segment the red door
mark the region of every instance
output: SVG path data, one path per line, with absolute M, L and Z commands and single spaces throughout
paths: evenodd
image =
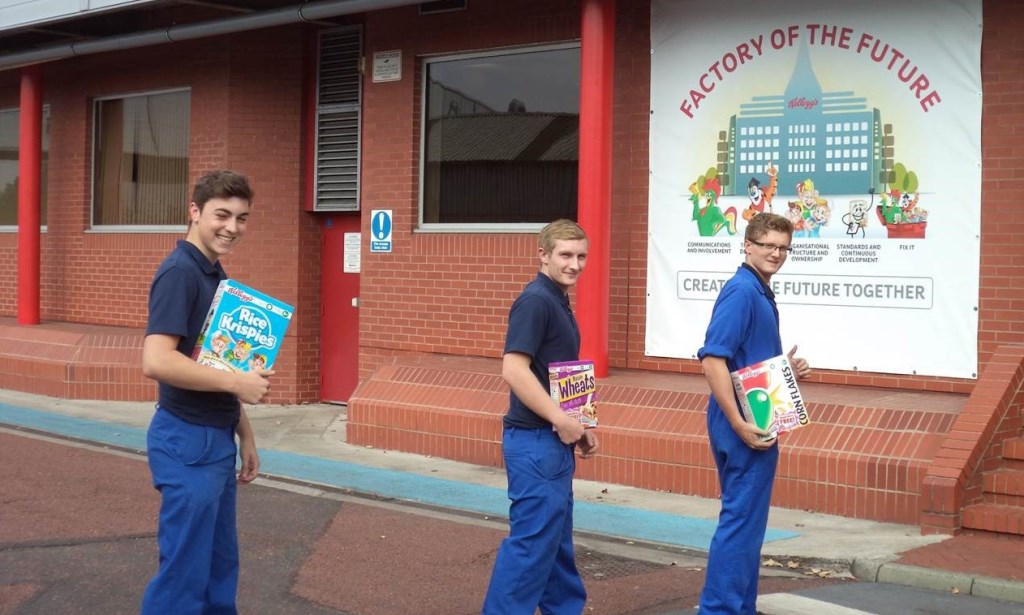
M 321 321 L 321 382 L 320 393 L 322 401 L 346 403 L 358 383 L 359 334 L 358 315 L 359 277 L 361 251 L 360 220 L 359 212 L 327 214 L 322 221 L 323 241 L 321 283 L 322 316 Z

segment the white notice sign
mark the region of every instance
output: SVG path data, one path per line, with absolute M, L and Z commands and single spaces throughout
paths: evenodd
M 402 54 L 401 50 L 389 50 L 391 51 L 375 52 L 373 56 L 373 63 L 372 82 L 376 83 L 383 82 L 397 81 L 401 80 L 401 70 Z
M 344 233 L 344 245 L 343 268 L 343 273 L 360 273 L 361 263 L 361 257 L 360 253 L 361 245 L 361 233 L 358 232 Z

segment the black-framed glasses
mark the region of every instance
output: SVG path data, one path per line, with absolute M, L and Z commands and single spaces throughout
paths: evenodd
M 790 245 L 780 245 L 750 240 L 751 243 L 771 252 L 775 252 L 777 250 L 784 256 L 794 252 L 794 248 Z

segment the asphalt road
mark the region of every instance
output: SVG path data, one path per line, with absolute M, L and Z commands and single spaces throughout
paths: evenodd
M 240 489 L 238 518 L 243 560 L 238 606 L 244 614 L 321 615 L 471 615 L 479 612 L 496 551 L 505 531 L 499 522 L 331 492 L 312 495 L 257 483 Z M 140 596 L 158 561 L 155 536 L 158 496 L 150 485 L 147 465 L 141 456 L 0 430 L 0 465 L 3 469 L 3 488 L 0 494 L 0 615 L 40 615 L 71 614 L 110 615 L 137 613 Z M 695 606 L 704 575 L 698 560 L 661 553 L 655 558 L 624 557 L 584 543 L 578 546 L 578 563 L 589 591 L 588 613 L 603 615 L 665 615 Z M 858 585 L 854 581 L 798 576 L 761 578 L 761 593 L 805 591 L 832 585 Z

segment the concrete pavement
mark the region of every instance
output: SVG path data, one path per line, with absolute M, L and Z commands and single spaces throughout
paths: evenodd
M 503 528 L 507 505 L 504 471 L 441 459 L 348 445 L 345 441 L 345 408 L 331 405 L 267 406 L 249 409 L 264 466 L 257 483 L 311 494 L 347 493 L 419 506 L 424 510 L 460 514 L 488 527 Z M 830 577 L 852 575 L 862 580 L 943 589 L 1024 603 L 1024 579 L 988 576 L 985 570 L 961 570 L 901 564 L 903 554 L 926 548 L 936 549 L 951 538 L 943 536 L 920 536 L 919 528 L 773 508 L 763 553 L 765 575 L 815 574 Z M 575 481 L 577 534 L 597 549 L 632 559 L 700 566 L 716 523 L 718 501 L 588 481 Z M 152 404 L 54 399 L 0 390 L 0 424 L 136 451 L 144 450 L 144 432 L 152 413 Z

